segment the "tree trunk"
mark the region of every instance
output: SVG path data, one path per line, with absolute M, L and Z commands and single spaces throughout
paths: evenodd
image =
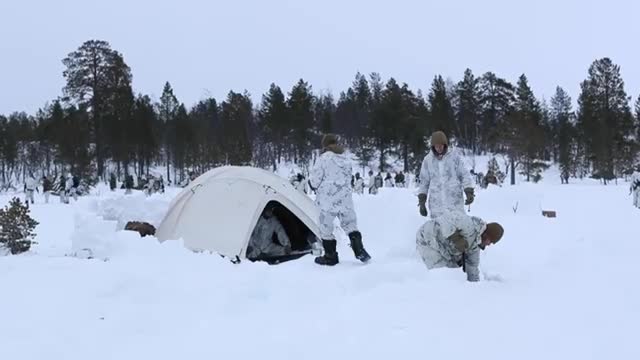
M 379 149 L 380 153 L 379 164 L 379 171 L 383 171 L 384 169 L 384 145 L 381 143 L 380 142 Z
M 403 145 L 403 151 L 404 167 L 404 171 L 407 172 L 409 167 L 408 160 L 408 144 L 405 142 Z
M 516 184 L 515 169 L 515 162 L 513 158 L 510 158 L 511 176 L 510 175 L 511 181 L 511 185 L 515 185 Z

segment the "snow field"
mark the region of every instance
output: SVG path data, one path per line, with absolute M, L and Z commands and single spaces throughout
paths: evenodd
M 223 358 L 227 356 L 268 359 L 387 358 L 562 359 L 638 359 L 640 352 L 634 344 L 636 324 L 640 321 L 637 254 L 640 249 L 637 227 L 640 222 L 640 211 L 632 207 L 627 184 L 604 186 L 587 180 L 566 186 L 557 185 L 555 181 L 479 190 L 469 213 L 505 225 L 505 238 L 481 254 L 481 269 L 484 279 L 479 283 L 467 283 L 461 269 L 426 270 L 415 251 L 415 233 L 425 219 L 419 216 L 414 190 L 383 188 L 378 196 L 354 196 L 365 246 L 374 258 L 367 266 L 355 260 L 343 234 L 339 240 L 340 265 L 329 269 L 315 265 L 311 256 L 276 266 L 245 262 L 235 265 L 217 255 L 187 252 L 177 240 L 160 244 L 151 237 L 142 238 L 131 232 L 119 231 L 127 220 L 140 220 L 158 224 L 176 190 L 146 198 L 139 192 L 129 196 L 102 190 L 65 207 L 54 196 L 46 206 L 40 196 L 31 213 L 39 221 L 37 245 L 25 255 L 0 257 L 0 309 L 0 359 L 126 359 Z M 95 259 L 68 256 L 84 248 L 91 248 Z M 541 217 L 541 209 L 558 211 L 556 219 Z M 0 195 L 0 206 L 10 199 Z

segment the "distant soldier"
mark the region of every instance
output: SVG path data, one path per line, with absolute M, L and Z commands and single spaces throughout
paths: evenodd
M 28 204 L 29 200 L 33 205 L 34 203 L 34 192 L 37 191 L 37 185 L 39 184 L 31 172 L 28 177 L 25 180 L 24 189 L 26 196 L 26 201 Z
M 373 171 L 369 171 L 369 194 L 373 194 L 374 195 L 378 193 L 378 188 L 376 185 L 376 179 L 374 175 Z
M 392 173 L 387 172 L 384 183 L 385 185 L 385 187 L 394 187 L 395 185 L 393 178 L 391 174 Z
M 406 185 L 405 180 L 405 176 L 403 172 L 401 171 L 395 175 L 395 183 L 396 187 L 405 187 Z
M 354 192 L 357 194 L 363 194 L 365 185 L 364 184 L 364 179 L 359 175 L 361 174 L 357 173 L 355 175 L 353 188 L 354 186 Z
M 48 176 L 43 176 L 42 180 L 43 192 L 45 199 L 45 203 L 49 204 L 49 199 L 52 188 L 52 184 L 50 180 L 46 177 Z
M 640 208 L 640 166 L 638 166 L 637 170 L 632 174 L 631 181 L 630 190 L 630 194 L 633 193 L 633 205 L 638 208 Z
M 111 173 L 110 178 L 109 185 L 110 183 L 110 190 L 114 192 L 117 187 L 117 181 L 116 177 L 114 173 Z
M 67 195 L 66 186 L 66 179 L 64 175 L 61 175 L 58 181 L 58 190 L 60 202 L 63 203 L 67 204 L 69 203 Z

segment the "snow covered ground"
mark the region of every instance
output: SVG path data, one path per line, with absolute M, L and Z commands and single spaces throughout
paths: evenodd
M 481 269 L 484 279 L 479 283 L 467 283 L 461 270 L 444 269 L 428 272 L 415 252 L 415 232 L 425 219 L 418 215 L 417 200 L 410 189 L 383 189 L 378 196 L 357 196 L 355 201 L 365 245 L 374 259 L 366 266 L 356 261 L 344 238 L 339 244 L 341 264 L 332 268 L 317 267 L 310 256 L 274 267 L 259 263 L 234 264 L 216 255 L 190 253 L 177 242 L 159 244 L 152 238 L 140 238 L 134 233 L 119 231 L 127 220 L 143 220 L 158 224 L 176 190 L 147 198 L 140 194 L 128 196 L 103 190 L 65 207 L 54 196 L 46 206 L 40 196 L 31 213 L 39 222 L 37 244 L 29 254 L 0 258 L 0 359 L 227 359 L 362 359 L 640 359 L 640 350 L 635 343 L 640 315 L 640 269 L 638 265 L 640 211 L 632 207 L 627 184 L 603 186 L 589 180 L 563 186 L 552 180 L 543 183 L 489 188 L 479 191 L 470 213 L 505 225 L 505 239 L 482 254 Z M 85 246 L 94 246 L 95 259 L 81 258 Z M 556 210 L 559 217 L 552 219 L 540 216 L 541 210 Z M 9 196 L 0 196 L 0 206 L 9 202 Z

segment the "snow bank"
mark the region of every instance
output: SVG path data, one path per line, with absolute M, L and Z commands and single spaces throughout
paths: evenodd
M 245 262 L 235 265 L 215 254 L 189 252 L 177 241 L 159 243 L 152 237 L 141 238 L 136 233 L 119 230 L 124 220 L 146 220 L 155 223 L 172 198 L 170 194 L 149 197 L 108 192 L 65 205 L 55 202 L 45 206 L 40 197 L 32 212 L 38 221 L 38 246 L 28 255 L 0 257 L 0 282 L 4 296 L 0 297 L 0 308 L 4 309 L 0 323 L 1 357 L 15 359 L 53 359 L 216 358 L 306 359 L 349 358 L 386 359 L 390 358 L 549 359 L 638 359 L 640 351 L 635 344 L 640 289 L 635 285 L 640 274 L 636 259 L 640 246 L 633 227 L 640 222 L 640 211 L 632 207 L 627 184 L 601 186 L 591 180 L 561 186 L 551 179 L 542 183 L 480 189 L 469 213 L 505 225 L 505 239 L 481 254 L 482 282 L 467 283 L 461 269 L 427 270 L 415 252 L 415 233 L 425 219 L 419 216 L 414 190 L 383 188 L 377 196 L 355 196 L 355 205 L 364 242 L 373 259 L 367 266 L 355 260 L 343 234 L 339 238 L 340 265 L 332 268 L 318 267 L 310 256 L 276 266 Z M 88 246 L 98 257 L 90 260 L 62 255 Z M 542 217 L 540 209 L 549 207 L 558 212 L 558 218 Z

